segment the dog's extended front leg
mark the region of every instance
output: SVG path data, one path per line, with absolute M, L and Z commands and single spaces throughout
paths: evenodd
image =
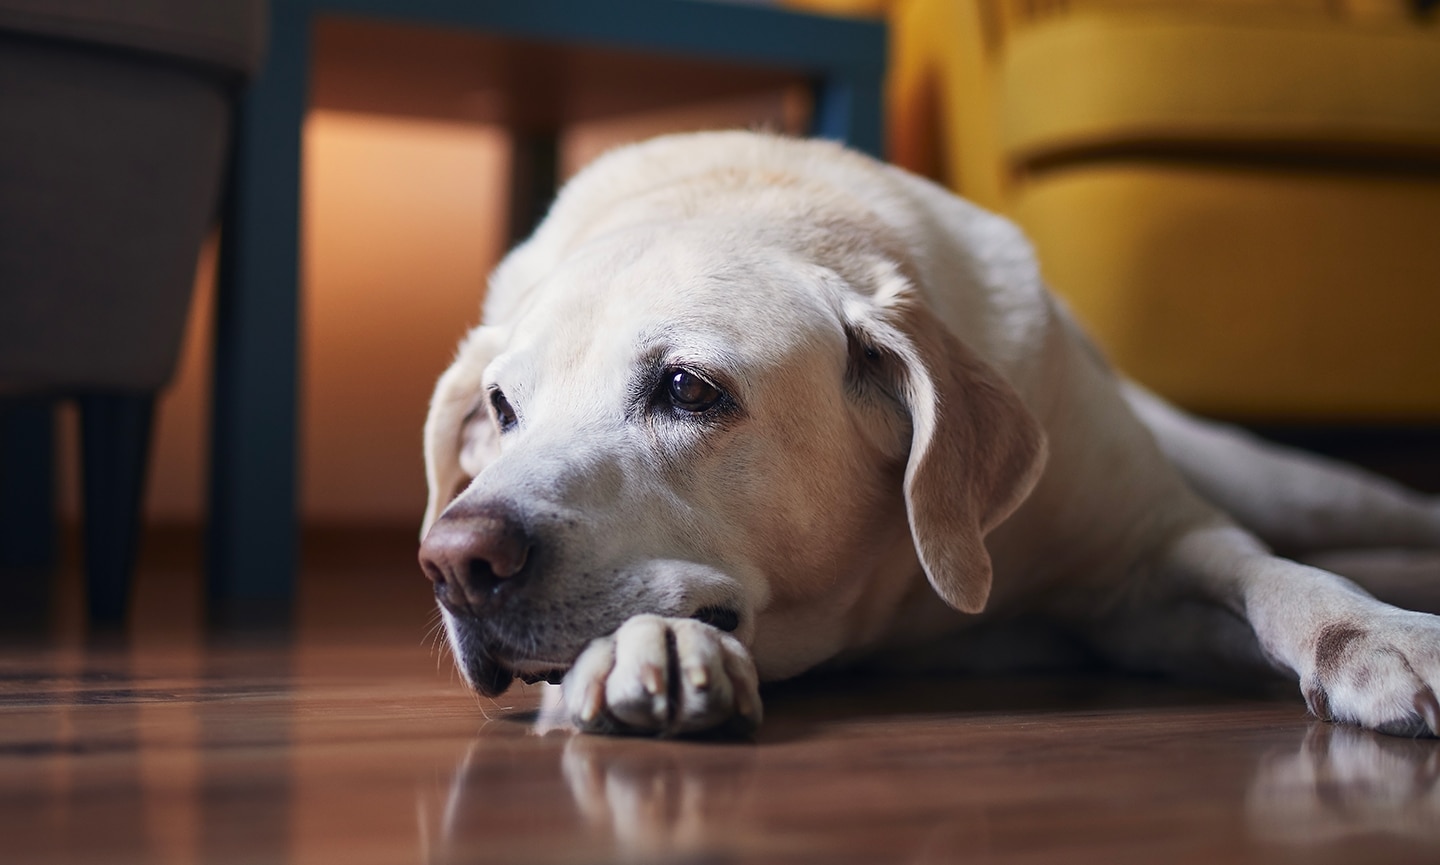
M 1243 658 L 1246 643 L 1254 659 L 1262 658 L 1295 676 L 1312 712 L 1323 719 L 1356 724 L 1396 735 L 1440 735 L 1440 617 L 1404 610 L 1380 602 L 1344 578 L 1271 555 L 1253 536 L 1234 526 L 1217 525 L 1190 531 L 1168 547 L 1151 572 L 1152 578 L 1127 615 L 1137 627 L 1123 631 L 1112 629 L 1097 641 L 1131 666 L 1158 666 L 1182 670 L 1193 667 L 1197 657 Z
M 759 725 L 762 713 L 755 665 L 747 650 L 733 635 L 697 620 L 640 615 L 627 620 L 614 634 L 590 642 L 562 682 L 564 705 L 573 723 L 587 732 L 652 734 L 666 736 L 712 733 L 746 735 Z

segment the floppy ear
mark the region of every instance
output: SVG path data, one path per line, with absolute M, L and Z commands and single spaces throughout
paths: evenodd
M 911 532 L 923 569 L 936 592 L 952 607 L 973 614 L 984 609 L 990 590 L 993 572 L 983 538 L 1017 508 L 1038 481 L 1047 455 L 1044 432 L 1009 383 L 954 336 L 909 290 L 901 290 L 856 324 L 862 339 L 873 341 L 871 354 L 878 352 L 891 380 L 890 389 L 910 414 L 911 439 L 903 490 Z
M 439 378 L 431 402 L 424 430 L 424 452 L 428 490 L 428 501 L 421 532 L 422 538 L 444 509 L 498 453 L 498 435 L 486 409 L 482 392 L 484 370 L 499 351 L 501 340 L 496 328 L 482 326 L 471 331 L 460 345 L 455 361 Z

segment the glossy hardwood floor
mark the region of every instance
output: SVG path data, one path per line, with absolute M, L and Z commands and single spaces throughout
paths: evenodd
M 0 863 L 431 863 L 1024 862 L 1029 863 L 1440 862 L 1440 743 L 1389 738 L 1309 721 L 1298 697 L 1234 695 L 1119 678 L 910 680 L 827 679 L 770 690 L 762 734 L 747 744 L 577 737 L 552 725 L 541 686 L 482 701 L 466 693 L 426 635 L 430 612 L 408 533 L 366 532 L 318 539 L 306 563 L 298 623 L 287 642 L 217 639 L 200 628 L 193 548 L 183 539 L 150 546 L 128 639 L 88 639 L 79 625 L 73 575 L 62 586 L 54 622 L 37 637 L 11 638 L 0 652 Z

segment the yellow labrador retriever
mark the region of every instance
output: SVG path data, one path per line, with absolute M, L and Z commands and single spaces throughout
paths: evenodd
M 1348 468 L 1277 449 L 1187 416 L 1115 375 L 1043 284 L 1031 249 L 1016 227 L 921 179 L 829 144 L 734 132 L 671 136 L 605 155 L 567 185 L 543 225 L 494 272 L 483 317 L 437 385 L 424 434 L 430 496 L 420 553 L 462 674 L 481 694 L 498 695 L 515 678 L 561 682 L 564 708 L 582 729 L 672 734 L 754 727 L 762 717 L 757 683 L 866 657 L 933 668 L 973 661 L 975 631 L 1018 619 L 1044 622 L 1114 664 L 1135 670 L 1237 674 L 1276 668 L 1296 678 L 1315 715 L 1403 735 L 1440 733 L 1440 618 L 1384 605 L 1349 580 L 1272 554 L 1369 547 L 1440 548 L 1440 503 Z

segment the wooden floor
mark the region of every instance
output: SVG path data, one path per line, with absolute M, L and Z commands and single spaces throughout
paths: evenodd
M 54 619 L 41 635 L 0 648 L 0 863 L 259 863 L 955 862 L 1180 863 L 1440 862 L 1440 746 L 1311 722 L 1297 696 L 1237 696 L 1127 679 L 824 680 L 767 692 L 767 723 L 754 743 L 692 743 L 577 736 L 552 728 L 540 687 L 515 689 L 493 702 L 468 695 L 429 642 L 427 593 L 406 534 L 369 532 L 321 538 L 307 560 L 298 624 L 287 643 L 220 640 L 200 628 L 193 551 L 183 539 L 149 549 L 130 638 L 106 641 L 84 636 L 73 577 L 62 584 Z

